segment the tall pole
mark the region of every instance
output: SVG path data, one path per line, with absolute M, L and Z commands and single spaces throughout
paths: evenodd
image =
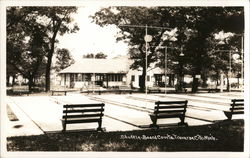
M 145 45 L 146 49 L 145 54 L 145 93 L 147 97 L 147 55 L 148 43 L 146 39 L 145 41 Z M 148 27 L 146 24 L 145 30 L 146 38 L 147 36 L 148 33 L 147 32 L 147 27 Z
M 95 85 L 95 81 L 96 77 L 95 73 L 93 73 L 93 85 L 92 83 L 93 95 L 95 93 L 94 89 Z M 93 52 L 93 57 L 95 61 L 95 54 Z M 95 43 L 93 43 L 94 48 L 93 46 L 94 49 L 95 47 Z
M 153 26 L 143 25 L 128 25 L 124 24 L 126 25 L 117 25 L 123 27 L 128 27 L 141 28 L 145 28 L 146 36 L 147 38 L 148 36 L 148 31 L 147 33 L 148 29 L 147 31 L 148 28 L 153 29 L 161 29 L 172 30 L 172 28 L 162 27 Z M 145 59 L 145 71 L 146 69 L 145 78 L 145 86 L 144 84 L 145 88 L 145 92 L 146 91 L 145 93 L 147 94 L 147 63 L 148 63 L 147 59 L 147 55 L 148 41 L 149 43 L 152 39 L 152 37 L 149 41 L 145 40 L 146 47 L 145 56 L 146 56 Z
M 231 51 L 229 51 L 229 74 L 230 72 L 229 77 L 229 81 L 228 79 L 229 83 L 228 82 L 229 85 L 229 92 L 231 92 L 231 84 L 230 80 L 232 77 L 232 69 L 231 56 Z
M 165 72 L 165 95 L 167 91 L 167 46 L 165 46 L 165 70 L 164 68 Z
M 244 47 L 243 49 L 244 40 L 243 33 L 241 36 L 241 56 L 242 60 L 241 71 L 241 75 L 242 83 L 241 92 L 243 92 L 244 84 Z

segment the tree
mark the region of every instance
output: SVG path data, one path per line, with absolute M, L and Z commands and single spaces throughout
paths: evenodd
M 46 16 L 46 22 L 47 32 L 49 43 L 49 50 L 47 55 L 46 74 L 45 72 L 46 84 L 46 91 L 50 91 L 50 73 L 52 61 L 53 56 L 56 43 L 56 38 L 58 34 L 62 35 L 66 33 L 73 33 L 80 29 L 78 27 L 75 23 L 73 27 L 69 25 L 72 23 L 72 19 L 71 14 L 76 13 L 77 9 L 76 7 L 40 7 L 38 11 L 40 16 L 42 17 Z
M 25 36 L 18 39 L 24 39 L 24 37 L 33 36 L 39 36 L 44 40 L 43 44 L 46 44 L 46 50 L 44 55 L 46 58 L 46 68 L 45 72 L 46 84 L 46 91 L 50 90 L 50 73 L 53 55 L 57 41 L 57 34 L 63 35 L 66 33 L 71 33 L 75 32 L 80 29 L 76 24 L 72 24 L 73 20 L 71 16 L 74 13 L 76 13 L 77 9 L 76 7 L 11 7 L 9 10 L 10 15 L 14 16 L 10 17 L 6 28 L 10 28 L 18 25 L 16 24 L 22 23 L 27 26 L 36 25 L 38 28 L 30 30 L 27 28 L 22 30 L 18 29 L 16 31 L 20 30 L 18 36 Z M 20 54 L 24 54 L 22 50 L 20 48 Z
M 243 31 L 244 26 L 243 9 L 242 7 L 147 7 L 109 7 L 101 10 L 92 17 L 96 23 L 102 26 L 114 24 L 119 27 L 123 36 L 117 38 L 117 40 L 126 40 L 129 44 L 131 48 L 130 55 L 134 62 L 131 66 L 131 68 L 136 69 L 143 68 L 142 81 L 140 86 L 141 90 L 144 90 L 146 69 L 149 67 L 150 63 L 160 60 L 163 62 L 164 58 L 158 58 L 159 54 L 157 54 L 156 48 L 159 46 L 173 46 L 178 48 L 172 54 L 171 58 L 179 62 L 176 70 L 179 75 L 178 80 L 179 83 L 183 82 L 183 77 L 185 73 L 193 76 L 192 92 L 196 92 L 199 85 L 198 79 L 195 75 L 201 75 L 204 81 L 207 79 L 206 73 L 211 65 L 212 59 L 208 52 L 209 48 L 209 42 L 208 40 L 211 35 L 220 31 L 224 30 L 238 33 Z M 177 30 L 176 35 L 177 41 L 171 43 L 162 39 L 163 34 L 167 30 L 161 29 L 148 29 L 148 34 L 152 35 L 154 39 L 150 43 L 150 47 L 148 51 L 148 65 L 145 65 L 145 51 L 144 47 L 145 42 L 143 38 L 145 34 L 145 29 L 141 26 L 160 26 L 172 28 L 176 28 Z M 140 26 L 138 27 L 124 27 L 124 23 L 126 25 Z M 186 56 L 180 57 L 179 55 L 182 51 Z M 165 51 L 159 51 L 163 53 Z
M 68 49 L 62 48 L 64 49 L 58 49 L 56 52 L 56 60 L 57 58 L 54 69 L 57 71 L 55 72 L 58 72 L 68 67 L 74 63 L 75 62 L 70 53 Z
M 6 81 L 6 85 L 9 86 L 10 86 L 10 77 L 12 77 L 12 87 L 15 83 L 15 80 L 18 73 L 18 71 L 16 71 L 16 70 L 11 64 L 7 64 L 7 70 Z
M 29 13 L 33 10 L 29 8 L 17 7 L 8 7 L 7 10 L 7 67 L 7 73 L 11 73 L 8 70 L 13 69 L 15 74 L 11 74 L 14 78 L 17 74 L 21 74 L 24 78 L 28 79 L 29 90 L 31 91 L 34 84 L 34 79 L 41 76 L 44 71 L 45 59 L 44 57 L 46 53 L 47 49 L 46 41 L 45 40 L 46 34 L 45 34 L 43 25 L 38 24 L 33 16 L 29 16 Z
M 83 58 L 91 58 L 102 59 L 106 59 L 107 57 L 107 55 L 103 54 L 105 53 L 100 52 L 96 54 L 91 53 L 89 54 L 83 55 Z
M 220 77 L 220 73 L 223 72 L 226 76 L 228 82 L 227 83 L 227 91 L 229 91 L 230 84 L 229 81 L 230 74 L 232 71 L 231 78 L 233 75 L 238 78 L 240 77 L 241 73 L 241 64 L 242 64 L 240 40 L 236 38 L 235 34 L 230 33 L 230 36 L 215 40 L 211 41 L 209 46 L 210 50 L 209 49 L 210 58 L 212 58 L 211 67 L 210 65 L 209 70 L 214 73 L 211 74 L 214 79 L 218 80 Z M 238 55 L 238 58 L 233 58 Z M 230 63 L 231 65 L 231 71 L 230 68 Z M 233 74 L 238 74 L 236 75 Z
M 129 43 L 130 49 L 129 54 L 130 52 L 130 58 L 134 61 L 131 66 L 132 69 L 137 69 L 142 70 L 142 76 L 139 82 L 141 91 L 145 91 L 145 79 L 146 71 L 152 62 L 153 63 L 157 61 L 156 46 L 160 45 L 161 39 L 162 34 L 166 31 L 162 29 L 149 28 L 147 30 L 149 35 L 153 37 L 151 42 L 149 43 L 150 47 L 148 47 L 147 53 L 147 66 L 145 60 L 146 56 L 145 43 L 144 37 L 146 33 L 145 26 L 157 26 L 168 27 L 168 22 L 166 22 L 168 18 L 167 18 L 169 14 L 164 15 L 164 17 L 158 15 L 158 8 L 156 7 L 149 8 L 143 7 L 111 7 L 107 8 L 103 8 L 92 17 L 97 24 L 101 26 L 110 25 L 115 24 L 121 31 L 121 36 L 116 39 L 119 40 L 125 40 Z M 140 27 L 128 27 L 124 25 L 136 25 Z
M 233 32 L 239 33 L 243 31 L 244 25 L 243 7 L 178 7 L 171 10 L 172 14 L 170 22 L 170 27 L 177 27 L 178 30 L 177 41 L 176 41 L 178 45 L 182 45 L 183 51 L 185 55 L 182 59 L 182 63 L 184 67 L 181 68 L 193 77 L 192 92 L 196 92 L 199 85 L 196 75 L 201 75 L 202 79 L 205 81 L 207 77 L 207 73 L 212 65 L 213 61 L 212 54 L 209 54 L 210 46 L 209 39 L 213 34 L 223 30 Z M 160 10 L 164 12 L 165 10 Z M 237 22 L 237 25 L 234 23 Z

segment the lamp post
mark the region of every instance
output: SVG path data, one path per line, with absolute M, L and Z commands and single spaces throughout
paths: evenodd
M 230 79 L 232 79 L 232 66 L 231 55 L 231 51 L 229 51 L 229 81 L 228 79 L 229 83 L 229 92 L 231 92 L 231 83 Z
M 95 94 L 94 87 L 95 87 L 96 75 L 97 74 L 93 73 L 93 82 L 92 86 L 93 94 Z M 95 48 L 95 43 L 93 43 L 93 48 Z M 95 54 L 93 54 L 93 57 L 95 61 Z
M 165 46 L 161 46 L 160 48 L 164 48 L 164 59 L 165 57 L 164 62 L 165 64 L 164 69 L 165 83 L 165 95 L 166 93 L 167 85 L 166 81 L 167 83 L 167 51 L 168 47 L 167 46 L 163 47 Z
M 167 80 L 167 45 L 165 48 L 165 70 L 164 68 L 165 72 L 165 94 L 166 96 L 167 88 L 167 82 L 166 84 Z
M 168 68 L 167 60 L 168 62 L 167 57 L 167 49 L 178 49 L 175 47 L 161 46 L 158 48 L 164 48 L 164 59 L 165 57 L 164 62 L 165 66 L 164 67 L 165 83 L 165 95 L 167 91 L 167 82 L 166 84 L 167 80 L 167 66 Z M 184 56 L 184 54 L 182 53 L 178 56 Z M 179 62 L 178 63 L 176 62 L 173 64 L 178 64 Z
M 229 84 L 229 89 L 228 89 L 230 93 L 231 89 L 231 84 L 230 80 L 232 76 L 232 64 L 231 57 L 232 59 L 231 55 L 232 57 L 231 52 L 231 50 L 217 50 L 214 52 L 229 52 L 229 62 L 228 60 L 229 64 L 229 80 L 228 78 Z M 221 85 L 221 92 L 223 92 L 223 88 L 222 90 L 223 87 Z M 222 85 L 222 81 L 221 79 L 221 83 Z
M 243 82 L 244 78 L 244 35 L 243 37 L 244 33 L 240 34 L 234 34 L 234 36 L 240 36 L 241 38 L 241 57 L 242 61 L 241 68 L 241 77 L 242 83 L 241 92 L 243 92 L 244 84 L 244 80 Z
M 145 35 L 144 37 L 146 50 L 145 53 L 145 73 L 146 71 L 145 76 L 145 92 L 147 96 L 147 63 L 148 65 L 147 57 L 148 42 L 152 41 L 152 36 L 148 35 L 148 28 L 157 29 L 161 29 L 172 30 L 171 28 L 163 27 L 154 26 L 142 25 L 130 25 L 125 24 L 121 25 L 117 25 L 123 27 L 139 28 L 145 28 Z
M 179 87 L 180 85 L 180 89 L 182 92 L 182 85 L 183 87 L 182 83 L 183 85 L 184 75 L 182 77 L 183 72 L 182 68 L 183 70 L 183 62 L 181 59 L 180 70 L 181 70 L 179 76 L 180 74 L 180 81 L 181 79 L 180 83 Z M 185 56 L 185 54 L 183 52 L 183 47 L 181 47 L 181 54 L 180 52 L 179 57 L 181 57 L 181 58 Z M 178 86 L 177 89 L 178 91 Z
M 147 96 L 147 63 L 148 65 L 147 56 L 148 46 L 148 42 L 151 42 L 152 40 L 152 36 L 150 35 L 148 35 L 147 28 L 148 27 L 146 24 L 145 31 L 145 35 L 146 33 L 145 38 L 144 36 L 146 50 L 145 51 L 145 92 Z

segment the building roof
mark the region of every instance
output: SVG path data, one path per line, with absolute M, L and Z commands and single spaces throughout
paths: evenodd
M 93 59 L 83 58 L 82 60 L 78 61 L 77 62 L 61 71 L 59 72 L 62 73 L 124 73 L 124 74 L 128 72 L 130 67 L 130 65 L 132 62 L 132 61 L 126 58 L 105 59 Z

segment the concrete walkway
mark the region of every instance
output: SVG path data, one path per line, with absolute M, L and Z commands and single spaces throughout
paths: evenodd
M 154 102 L 160 100 L 164 101 L 171 100 L 188 100 L 187 116 L 185 121 L 191 126 L 210 124 L 214 121 L 227 119 L 224 115 L 223 110 L 228 110 L 229 106 L 230 100 L 234 98 L 243 98 L 243 93 L 237 93 L 230 93 L 182 94 L 150 94 L 146 96 L 143 94 L 130 94 L 120 95 L 114 94 L 92 95 L 85 95 L 74 93 L 70 93 L 65 96 L 27 96 L 7 97 L 7 103 L 15 114 L 19 120 L 17 121 L 7 121 L 7 136 L 36 135 L 51 132 L 60 132 L 62 129 L 61 119 L 62 117 L 63 105 L 68 103 L 72 104 L 81 103 L 92 103 L 101 102 L 105 103 L 105 115 L 103 118 L 103 127 L 108 131 L 142 130 L 149 126 L 152 123 L 148 114 L 153 112 Z M 91 123 L 87 124 L 81 124 L 67 125 L 67 130 L 86 129 L 92 129 L 97 127 L 97 123 Z M 162 120 L 159 120 L 159 124 L 170 124 L 179 122 L 179 119 L 166 119 Z M 242 115 L 237 117 L 242 119 Z

